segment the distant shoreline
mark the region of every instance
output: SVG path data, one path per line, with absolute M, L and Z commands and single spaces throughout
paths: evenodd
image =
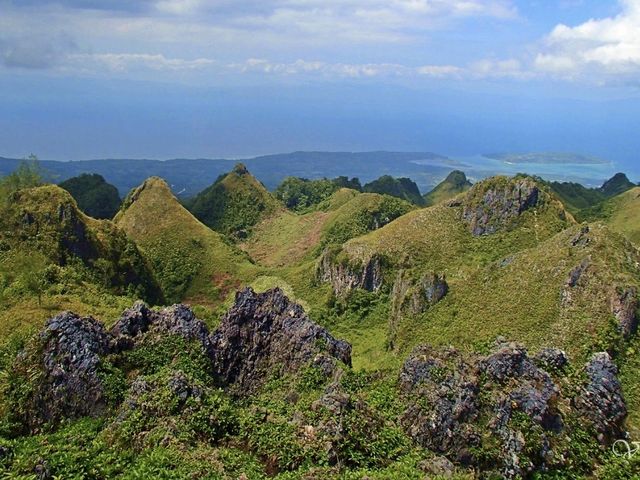
M 532 152 L 530 153 L 484 153 L 482 156 L 489 159 L 500 161 L 510 165 L 519 164 L 548 164 L 546 165 L 559 164 L 588 165 L 612 165 L 611 161 L 605 160 L 600 158 L 572 153 L 556 152 Z

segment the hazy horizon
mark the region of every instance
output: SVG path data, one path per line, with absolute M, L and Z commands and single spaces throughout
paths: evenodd
M 0 155 L 19 158 L 33 152 L 40 157 L 62 160 L 100 158 L 241 158 L 292 151 L 430 151 L 449 156 L 470 156 L 492 151 L 521 152 L 563 151 L 596 156 L 630 168 L 636 163 L 640 142 L 636 127 L 639 109 L 640 43 L 633 32 L 640 28 L 640 0 L 596 1 L 455 0 L 304 2 L 277 0 L 243 3 L 196 0 L 148 0 L 140 2 L 77 0 L 0 1 L 0 103 Z

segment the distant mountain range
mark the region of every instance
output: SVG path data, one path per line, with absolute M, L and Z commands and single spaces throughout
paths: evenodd
M 242 160 L 248 169 L 271 191 L 287 176 L 293 176 L 314 179 L 326 177 L 333 178 L 342 175 L 358 177 L 364 184 L 386 174 L 396 177 L 408 177 L 415 181 L 422 192 L 430 191 L 451 169 L 456 162 L 444 156 L 428 152 L 378 152 L 297 152 L 262 156 Z M 101 175 L 110 183 L 116 186 L 122 196 L 152 176 L 159 176 L 167 181 L 175 194 L 184 198 L 193 196 L 212 184 L 222 174 L 231 170 L 237 160 L 223 159 L 174 159 L 168 160 L 100 159 L 79 161 L 59 161 L 41 160 L 40 163 L 54 182 L 58 183 L 84 173 L 96 173 Z M 18 166 L 20 159 L 0 157 L 0 177 L 10 173 Z

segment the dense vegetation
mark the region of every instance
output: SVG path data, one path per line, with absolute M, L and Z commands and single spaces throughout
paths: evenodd
M 364 185 L 363 192 L 384 194 L 403 199 L 416 205 L 423 206 L 425 202 L 415 182 L 408 178 L 403 177 L 399 178 L 395 178 L 389 175 L 384 175 L 379 178 L 371 182 Z
M 281 184 L 275 189 L 274 194 L 278 199 L 284 203 L 287 208 L 299 212 L 303 212 L 308 209 L 317 205 L 326 200 L 335 192 L 341 188 L 348 188 L 361 191 L 362 189 L 359 179 L 341 176 L 331 180 L 327 179 L 311 180 L 302 178 L 292 177 L 285 178 Z
M 94 218 L 101 219 L 108 219 L 113 218 L 120 206 L 121 200 L 116 187 L 106 182 L 104 178 L 98 174 L 83 174 L 77 177 L 74 177 L 60 183 L 59 186 L 65 189 L 73 196 L 77 203 L 79 208 L 86 214 Z
M 235 238 L 245 238 L 253 227 L 261 220 L 280 208 L 280 204 L 273 198 L 262 184 L 250 174 L 244 165 L 238 163 L 231 172 L 218 178 L 215 183 L 201 192 L 187 203 L 189 210 L 203 223 L 212 229 Z
M 385 194 L 360 192 L 357 179 L 311 180 L 289 177 L 272 196 L 242 165 L 220 178 L 184 208 L 164 180 L 152 177 L 130 192 L 113 221 L 90 219 L 66 190 L 44 183 L 34 160 L 0 181 L 0 475 L 9 478 L 325 478 L 329 479 L 516 478 L 637 478 L 640 472 L 638 459 L 613 456 L 610 438 L 603 439 L 576 406 L 587 378 L 584 366 L 595 353 L 606 351 L 615 363 L 628 413 L 623 426 L 634 439 L 640 432 L 639 338 L 636 333 L 640 286 L 640 193 L 619 175 L 598 190 L 564 184 L 549 184 L 528 176 L 490 178 L 471 186 L 462 172 L 454 172 L 423 201 L 434 206 L 417 208 L 415 184 L 388 176 L 373 185 Z M 79 363 L 100 382 L 105 405 L 85 416 L 86 401 L 48 421 L 33 420 L 55 411 L 69 363 L 52 374 L 47 368 L 66 358 L 60 347 L 69 336 L 33 335 L 52 317 L 65 309 L 102 319 L 109 334 L 96 360 Z M 305 312 L 282 299 L 256 307 L 234 294 L 248 284 L 259 292 L 279 287 L 319 325 L 352 345 L 351 365 L 322 357 L 331 354 L 330 337 L 312 338 L 309 324 L 300 332 L 269 332 L 267 318 L 276 312 L 288 326 Z M 238 369 L 275 352 L 295 334 L 312 345 L 315 353 L 295 371 L 286 362 L 224 377 L 218 350 L 256 348 L 240 360 Z M 569 362 L 543 374 L 525 362 L 506 377 L 492 380 L 485 365 L 490 361 L 532 359 L 549 347 L 563 349 Z M 182 308 L 159 310 L 154 318 L 178 311 L 162 327 L 144 324 L 141 307 L 135 307 L 127 327 L 109 328 L 137 298 L 157 306 L 186 301 L 203 322 L 202 326 Z M 542 401 L 561 417 L 561 428 L 516 411 Z M 233 381 L 252 381 L 263 375 L 266 381 L 254 390 L 239 393 Z M 424 392 L 406 386 L 412 374 L 426 380 Z M 514 454 L 520 474 L 506 475 Z M 424 434 L 441 428 L 450 433 L 441 438 Z M 303 343 L 283 350 L 298 353 L 309 346 Z M 83 336 L 79 356 L 92 350 Z M 518 341 L 527 351 L 499 346 Z M 549 393 L 542 387 L 552 380 L 558 391 Z M 239 323 L 219 330 L 235 314 Z M 103 330 L 89 321 L 91 336 Z M 511 411 L 502 426 L 496 416 Z M 542 458 L 546 447 L 559 454 Z M 465 405 L 466 394 L 476 399 Z
M 578 183 L 570 182 L 551 182 L 549 185 L 554 192 L 571 212 L 581 218 L 583 215 L 582 210 L 588 218 L 588 209 L 597 209 L 608 199 L 623 193 L 635 187 L 635 184 L 629 181 L 626 175 L 622 173 L 618 173 L 608 180 L 599 188 L 588 188 Z

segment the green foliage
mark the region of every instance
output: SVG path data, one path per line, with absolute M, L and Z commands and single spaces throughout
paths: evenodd
M 275 196 L 284 203 L 287 208 L 299 212 L 304 212 L 326 200 L 335 192 L 341 188 L 348 188 L 360 191 L 362 188 L 357 178 L 348 179 L 348 177 L 341 176 L 332 180 L 326 179 L 311 180 L 297 177 L 286 177 L 274 192 Z
M 415 182 L 408 178 L 395 178 L 389 175 L 385 175 L 373 181 L 364 185 L 363 190 L 364 192 L 384 194 L 396 197 L 417 205 L 421 206 L 425 205 L 425 201 L 420 192 Z
M 467 179 L 466 175 L 461 171 L 456 170 L 451 172 L 448 176 L 431 191 L 424 195 L 425 205 L 429 207 L 450 199 L 468 190 L 473 185 Z
M 278 209 L 278 203 L 258 180 L 251 176 L 243 165 L 238 164 L 230 174 L 220 176 L 215 183 L 195 196 L 188 204 L 190 210 L 196 218 L 212 229 L 236 238 L 242 238 L 246 237 L 251 228 L 264 218 Z
M 597 189 L 591 189 L 577 183 L 567 182 L 550 182 L 550 186 L 552 190 L 569 210 L 573 213 L 577 213 L 581 210 L 598 205 L 605 200 L 604 194 Z
M 224 293 L 238 285 L 238 278 L 253 268 L 245 254 L 241 252 L 220 234 L 211 230 L 200 222 L 177 201 L 166 182 L 158 178 L 150 178 L 129 194 L 122 209 L 113 221 L 134 240 L 149 262 L 152 270 L 168 303 L 174 303 L 190 299 L 196 299 L 192 303 L 204 304 L 206 307 L 219 305 L 224 299 Z
M 14 172 L 0 179 L 0 208 L 6 206 L 11 200 L 11 195 L 16 192 L 23 189 L 36 187 L 42 185 L 43 181 L 43 174 L 40 165 L 36 156 L 32 154 L 28 159 L 22 161 Z
M 387 224 L 412 210 L 411 203 L 386 195 L 378 197 L 372 197 L 369 202 L 362 200 L 358 202 L 354 201 L 347 204 L 325 225 L 323 238 L 320 244 L 320 249 L 330 244 L 341 244 L 351 239 L 377 229 Z
M 126 372 L 135 371 L 145 375 L 153 375 L 168 365 L 180 370 L 204 383 L 209 379 L 210 361 L 203 351 L 201 346 L 195 342 L 190 342 L 177 335 L 165 335 L 163 336 L 147 336 L 143 342 L 138 343 L 134 349 L 126 351 L 113 360 L 119 368 Z
M 73 196 L 81 210 L 89 216 L 100 219 L 109 219 L 113 217 L 119 209 L 121 201 L 116 187 L 106 182 L 102 176 L 97 174 L 83 174 L 64 181 L 59 184 L 60 187 L 65 189 Z

